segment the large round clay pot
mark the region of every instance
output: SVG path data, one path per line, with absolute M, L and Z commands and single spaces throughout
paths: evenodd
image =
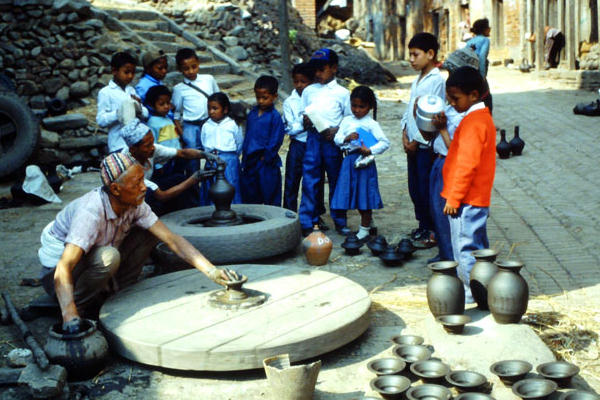
M 325 265 L 327 263 L 332 250 L 333 244 L 331 240 L 322 232 L 316 229 L 316 230 L 306 237 L 302 242 L 302 246 L 304 254 L 308 263 L 315 266 Z
M 483 249 L 474 251 L 471 253 L 476 260 L 470 273 L 470 286 L 473 297 L 477 303 L 480 310 L 488 310 L 488 285 L 493 276 L 497 273 L 498 269 L 494 262 L 498 254 L 497 250 L 489 249 Z
M 527 309 L 529 291 L 527 283 L 523 277 L 519 274 L 519 270 L 524 266 L 523 263 L 516 261 L 496 261 L 495 263 L 499 269 L 498 271 L 490 281 L 488 285 L 488 306 L 496 322 L 501 324 L 518 323 Z
M 427 285 L 427 299 L 430 310 L 435 317 L 443 315 L 458 314 L 463 314 L 465 309 L 465 294 L 463 284 L 457 276 L 457 271 L 458 263 L 453 261 L 441 261 L 428 264 L 428 268 L 432 270 L 433 274 L 430 278 Z
M 106 340 L 102 334 L 97 328 L 96 324 L 93 320 L 82 319 L 82 332 L 75 334 L 67 334 L 62 332 L 62 324 L 56 324 L 51 327 L 49 331 L 49 336 L 44 349 L 51 363 L 61 365 L 67 369 L 69 380 L 82 380 L 92 378 L 104 367 L 108 350 L 108 345 Z

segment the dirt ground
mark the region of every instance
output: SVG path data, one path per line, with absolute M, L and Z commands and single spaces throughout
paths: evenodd
M 367 360 L 390 351 L 389 337 L 404 330 L 410 332 L 427 314 L 425 286 L 430 274 L 425 261 L 436 254 L 434 249 L 419 251 L 414 259 L 398 268 L 386 268 L 364 248 L 360 256 L 347 257 L 339 245 L 343 238 L 331 233 L 335 246 L 329 262 L 323 269 L 346 276 L 361 284 L 370 292 L 373 303 L 371 328 L 353 343 L 321 357 L 323 368 L 317 384 L 315 399 L 361 399 L 368 391 L 369 375 L 365 367 Z M 161 370 L 127 361 L 112 354 L 106 368 L 92 380 L 70 384 L 70 398 L 94 398 L 112 400 L 130 398 L 157 398 L 255 399 L 268 398 L 263 371 L 224 373 L 195 373 Z M 533 289 L 529 312 L 538 317 L 536 328 L 555 353 L 582 364 L 580 386 L 598 391 L 600 387 L 597 332 L 600 322 L 597 278 L 577 288 L 560 291 L 548 289 L 533 273 L 524 275 Z M 37 256 L 40 231 L 67 202 L 81 195 L 99 183 L 98 173 L 88 173 L 76 176 L 65 184 L 60 196 L 64 205 L 58 204 L 0 210 L 0 290 L 10 293 L 17 307 L 22 307 L 44 291 L 40 288 L 19 286 L 22 278 L 37 278 L 39 267 Z M 407 190 L 406 161 L 401 145 L 399 125 L 413 76 L 403 76 L 394 87 L 378 88 L 379 105 L 378 118 L 393 146 L 377 160 L 380 189 L 386 207 L 374 213 L 375 222 L 389 242 L 396 242 L 415 228 L 414 214 Z M 551 82 L 540 82 L 505 68 L 492 68 L 490 81 L 498 114 L 496 125 L 513 124 L 511 116 L 518 111 L 517 98 L 538 96 L 542 101 L 554 102 L 556 109 L 568 114 L 574 102 L 594 99 L 590 93 L 557 87 Z M 514 228 L 513 221 L 490 220 L 489 233 L 491 241 L 504 257 L 517 254 L 526 259 L 525 253 L 518 253 L 516 241 L 507 240 L 506 229 L 514 234 L 522 228 Z M 519 183 L 505 168 L 497 168 L 496 187 L 492 200 L 492 215 L 506 214 L 502 202 Z M 0 326 L 0 354 L 5 355 L 12 347 L 24 347 L 14 326 Z M 43 316 L 29 324 L 35 336 L 44 344 L 48 328 L 57 319 Z M 532 134 L 525 155 L 517 162 L 533 164 L 539 136 Z M 0 400 L 29 398 L 22 389 L 0 388 Z M 298 250 L 295 255 L 277 258 L 276 263 L 305 265 L 302 255 Z M 582 246 L 572 249 L 590 252 L 597 271 L 598 249 Z M 583 230 L 598 231 L 597 220 L 580 222 Z M 349 225 L 356 230 L 359 221 L 357 212 L 349 212 Z M 541 201 L 547 201 L 541 209 L 554 207 L 549 189 L 546 198 L 540 194 Z M 588 120 L 578 120 L 582 130 L 598 126 Z M 587 152 L 573 168 L 586 168 L 587 161 Z M 543 115 L 532 115 L 530 119 L 550 124 Z M 581 202 L 598 202 L 593 191 L 590 197 L 581 198 Z M 0 187 L 0 196 L 6 195 L 9 186 L 5 184 Z M 560 224 L 570 224 L 568 218 Z M 555 318 L 554 322 L 548 319 L 552 314 Z

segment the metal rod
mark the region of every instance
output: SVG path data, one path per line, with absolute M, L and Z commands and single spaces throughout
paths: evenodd
M 4 292 L 1 294 L 8 311 L 14 323 L 20 330 L 24 341 L 32 351 L 34 358 L 40 369 L 45 370 L 49 367 L 49 362 L 45 353 L 30 331 L 26 324 L 22 321 L 15 307 L 12 302 L 8 293 Z

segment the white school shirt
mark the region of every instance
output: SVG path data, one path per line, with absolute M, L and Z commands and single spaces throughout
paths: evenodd
M 201 141 L 206 151 L 216 150 L 222 152 L 235 152 L 239 154 L 242 150 L 243 136 L 241 127 L 236 124 L 234 120 L 229 117 L 225 117 L 221 121 L 216 122 L 211 119 L 207 120 L 203 126 L 201 132 Z
M 350 134 L 357 131 L 355 130 L 360 127 L 371 132 L 378 142 L 370 148 L 372 154 L 375 155 L 380 154 L 387 150 L 390 146 L 390 142 L 386 135 L 383 132 L 378 122 L 377 122 L 368 114 L 360 119 L 356 118 L 354 115 L 346 116 L 342 121 L 339 127 L 339 129 L 334 138 L 336 144 L 341 147 L 344 143 L 345 138 Z
M 327 122 L 330 127 L 338 127 L 345 116 L 351 115 L 350 100 L 350 94 L 348 90 L 338 84 L 335 78 L 333 80 L 326 84 L 314 83 L 308 86 L 304 89 L 301 97 L 302 103 L 302 111 L 311 104 L 315 104 L 320 113 L 321 118 Z
M 138 96 L 133 86 L 127 85 L 124 90 L 112 80 L 108 84 L 98 92 L 96 123 L 101 127 L 109 129 L 108 134 L 108 148 L 109 152 L 119 151 L 128 147 L 120 133 L 122 126 L 118 118 L 118 111 L 125 100 L 130 100 L 132 95 Z M 148 119 L 148 112 L 146 108 L 142 106 L 142 110 L 144 119 Z
M 447 130 L 449 134 L 450 139 L 452 140 L 456 129 L 466 114 L 465 112 L 459 114 L 451 105 L 447 105 L 444 111 L 447 118 Z M 437 154 L 441 155 L 446 156 L 448 152 L 448 148 L 446 146 L 441 134 L 438 134 L 433 143 L 433 151 Z
M 215 79 L 212 75 L 206 74 L 201 75 L 199 73 L 194 81 L 184 78 L 184 82 L 176 85 L 173 89 L 172 102 L 174 106 L 174 120 L 196 121 L 208 118 L 207 96 L 186 84 L 189 83 L 201 89 L 209 96 L 214 93 L 219 92 L 219 88 Z
M 426 95 L 438 95 L 442 100 L 446 98 L 445 85 L 445 81 L 438 68 L 433 68 L 429 73 L 420 79 L 419 80 L 420 74 L 413 82 L 411 87 L 410 98 L 407 108 L 401 121 L 401 129 L 406 129 L 409 142 L 414 140 L 423 145 L 427 145 L 428 141 L 423 138 L 417 126 L 415 118 L 413 114 L 414 106 L 417 98 Z
M 283 102 L 283 115 L 285 127 L 285 132 L 293 139 L 305 143 L 307 139 L 307 133 L 303 125 L 303 114 L 302 101 L 300 96 L 295 89 L 294 89 L 288 98 Z

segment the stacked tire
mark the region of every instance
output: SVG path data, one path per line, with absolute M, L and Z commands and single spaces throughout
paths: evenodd
M 28 160 L 34 152 L 37 147 L 40 136 L 40 131 L 39 122 L 31 110 L 21 98 L 13 92 L 9 90 L 11 88 L 4 84 L 0 86 L 0 178 L 3 178 L 20 169 Z

